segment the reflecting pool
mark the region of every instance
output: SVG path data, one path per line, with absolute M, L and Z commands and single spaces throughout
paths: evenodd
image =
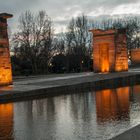
M 136 85 L 131 87 L 122 87 L 114 89 L 107 89 L 98 91 L 82 92 L 84 93 L 72 94 L 64 95 L 42 99 L 20 102 L 5 104 L 0 104 L 0 140 L 6 140 L 4 139 L 13 140 L 82 140 L 97 140 L 108 139 L 122 132 L 135 125 L 140 124 L 140 85 Z

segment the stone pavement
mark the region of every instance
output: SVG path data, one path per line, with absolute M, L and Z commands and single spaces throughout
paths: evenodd
M 25 100 L 29 98 L 33 99 L 34 98 L 42 97 L 47 96 L 53 96 L 67 93 L 68 92 L 72 92 L 76 90 L 92 89 L 97 88 L 103 88 L 110 87 L 116 85 L 118 86 L 135 82 L 136 80 L 140 81 L 140 69 L 132 69 L 128 72 L 109 73 L 103 74 L 96 74 L 92 72 L 77 73 L 65 74 L 42 75 L 38 76 L 34 76 L 24 77 L 25 76 L 19 77 L 14 77 L 14 80 L 13 85 L 4 87 L 0 87 L 0 102 L 6 102 L 20 100 Z
M 140 140 L 140 135 L 139 137 L 140 131 L 140 124 L 137 125 L 129 129 L 114 137 L 109 140 Z

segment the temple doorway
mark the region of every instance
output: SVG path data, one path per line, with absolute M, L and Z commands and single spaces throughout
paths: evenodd
M 109 44 L 107 43 L 103 43 L 99 44 L 99 55 L 101 56 L 99 61 L 101 68 L 101 72 L 109 72 Z

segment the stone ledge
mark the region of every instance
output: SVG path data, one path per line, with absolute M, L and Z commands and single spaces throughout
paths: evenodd
M 135 126 L 120 134 L 110 139 L 111 140 L 139 140 L 140 138 L 139 133 L 140 135 L 140 125 L 136 125 L 138 126 Z
M 115 88 L 121 86 L 126 86 L 136 84 L 140 82 L 140 73 L 132 73 L 125 72 L 121 73 L 113 74 L 108 74 L 102 75 L 98 74 L 94 75 L 76 78 L 66 79 L 57 80 L 47 81 L 37 82 L 37 81 L 32 83 L 32 81 L 30 82 L 17 82 L 14 87 L 13 90 L 2 91 L 2 92 L 0 95 L 0 101 L 1 103 L 6 102 L 19 101 L 23 100 L 27 100 L 39 98 L 49 97 L 72 93 L 84 91 L 99 90 L 107 88 Z

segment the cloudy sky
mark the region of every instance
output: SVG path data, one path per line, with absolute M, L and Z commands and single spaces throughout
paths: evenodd
M 109 15 L 114 16 L 112 15 L 131 14 L 140 14 L 140 0 L 0 0 L 0 10 L 1 14 L 3 12 L 11 13 L 15 16 L 13 18 L 9 20 L 9 27 L 15 31 L 17 27 L 18 19 L 19 15 L 27 10 L 31 10 L 33 12 L 40 11 L 38 10 L 43 10 L 47 11 L 48 15 L 52 18 L 56 32 L 65 31 L 65 25 L 72 17 L 76 17 L 82 13 L 84 13 L 89 16 L 95 18 L 99 16 L 105 15 Z

